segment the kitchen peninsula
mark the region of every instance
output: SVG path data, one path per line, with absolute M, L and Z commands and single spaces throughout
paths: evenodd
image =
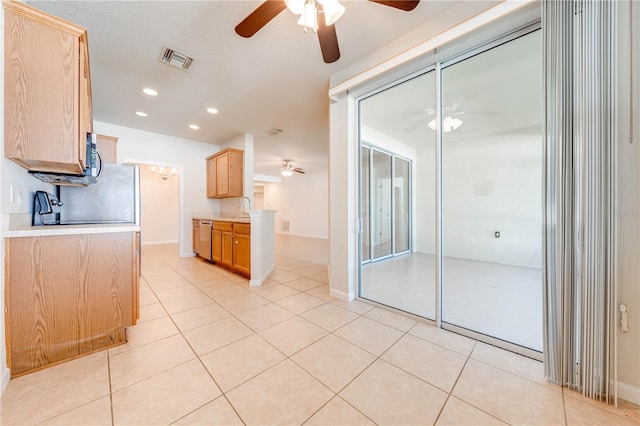
M 274 210 L 251 210 L 247 212 L 204 212 L 192 214 L 193 224 L 193 251 L 199 256 L 231 271 L 247 277 L 251 286 L 259 286 L 264 282 L 275 267 Z

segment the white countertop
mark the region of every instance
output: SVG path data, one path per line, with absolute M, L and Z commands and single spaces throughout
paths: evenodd
M 192 213 L 192 219 L 194 219 L 234 222 L 247 223 L 251 223 L 251 218 L 268 215 L 274 215 L 276 211 L 274 210 L 251 210 L 247 212 L 204 212 Z
M 88 234 L 125 232 L 139 232 L 141 226 L 130 223 L 120 224 L 92 224 L 70 225 L 56 225 L 30 226 L 30 215 L 15 215 L 11 218 L 7 215 L 3 215 L 3 237 L 8 238 L 50 236 Z

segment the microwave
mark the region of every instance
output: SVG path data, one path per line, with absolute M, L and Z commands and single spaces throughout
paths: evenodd
M 97 182 L 102 172 L 102 160 L 99 152 L 97 149 L 97 135 L 94 133 L 87 133 L 86 144 L 86 157 L 85 164 L 86 168 L 82 174 L 69 174 L 50 172 L 29 171 L 33 176 L 44 182 L 56 185 L 81 185 L 85 186 Z

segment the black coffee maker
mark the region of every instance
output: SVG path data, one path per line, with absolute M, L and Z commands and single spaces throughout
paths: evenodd
M 32 219 L 32 226 L 51 225 L 55 225 L 60 223 L 60 208 L 63 204 L 52 194 L 42 191 L 36 191 L 34 198 L 34 205 Z

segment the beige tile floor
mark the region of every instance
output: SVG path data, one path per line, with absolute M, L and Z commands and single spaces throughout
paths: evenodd
M 361 424 L 416 425 L 544 424 L 561 425 L 639 425 L 640 413 L 636 407 L 626 406 L 617 410 L 544 382 L 542 364 L 536 361 L 438 329 L 410 318 L 358 301 L 347 303 L 329 297 L 326 267 L 282 250 L 277 257 L 277 269 L 262 287 L 250 288 L 247 281 L 196 258 L 180 259 L 176 246 L 148 246 L 143 249 L 140 323 L 128 330 L 126 344 L 12 380 L 2 396 L 1 423 L 22 425 L 51 424 L 65 425 L 266 424 L 357 425 Z

